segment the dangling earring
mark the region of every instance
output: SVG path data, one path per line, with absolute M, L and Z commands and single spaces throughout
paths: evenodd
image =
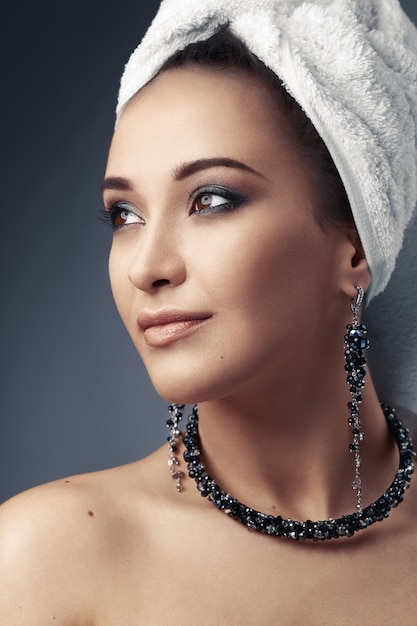
M 359 514 L 362 514 L 362 487 L 360 470 L 361 464 L 360 444 L 364 438 L 359 417 L 359 406 L 362 401 L 362 391 L 365 384 L 366 366 L 366 359 L 363 351 L 369 348 L 369 341 L 367 337 L 367 328 L 365 324 L 360 324 L 358 317 L 364 298 L 364 292 L 362 287 L 357 286 L 357 295 L 356 299 L 352 299 L 351 307 L 353 315 L 352 323 L 347 325 L 344 346 L 345 368 L 347 375 L 347 382 L 349 386 L 352 399 L 348 404 L 349 414 L 348 423 L 352 430 L 353 440 L 349 447 L 349 449 L 354 456 L 355 470 L 355 476 L 351 486 L 356 492 L 357 503 L 356 507 Z
M 167 426 L 170 430 L 170 434 L 168 438 L 169 448 L 169 453 L 168 464 L 171 476 L 175 480 L 177 493 L 182 490 L 182 485 L 181 480 L 185 473 L 178 469 L 179 461 L 176 455 L 178 448 L 178 444 L 182 441 L 183 433 L 179 428 L 179 423 L 183 416 L 182 412 L 186 405 L 176 404 L 172 404 L 167 407 L 170 414 L 170 416 L 167 422 Z

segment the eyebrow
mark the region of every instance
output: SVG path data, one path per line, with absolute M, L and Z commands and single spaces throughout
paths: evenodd
M 174 168 L 172 174 L 174 181 L 180 181 L 200 171 L 216 167 L 225 167 L 244 170 L 256 175 L 263 177 L 263 175 L 244 163 L 230 158 L 220 157 L 222 158 L 214 158 L 200 159 L 184 163 Z M 101 192 L 108 190 L 133 191 L 133 185 L 131 181 L 125 177 L 106 177 L 101 186 Z
M 176 181 L 181 180 L 203 170 L 215 167 L 226 167 L 244 170 L 259 176 L 263 175 L 242 162 L 232 159 L 222 157 L 224 158 L 215 158 L 201 159 L 184 163 L 176 167 L 173 171 L 173 177 Z
M 104 180 L 101 186 L 101 193 L 108 189 L 127 191 L 130 191 L 134 188 L 130 180 L 124 177 L 108 177 L 104 179 Z

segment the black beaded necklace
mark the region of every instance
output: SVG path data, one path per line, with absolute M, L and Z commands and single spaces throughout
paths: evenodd
M 311 540 L 315 541 L 349 536 L 388 517 L 392 508 L 402 502 L 405 491 L 409 486 L 414 469 L 413 459 L 415 455 L 409 431 L 396 416 L 395 411 L 385 404 L 381 404 L 391 434 L 398 446 L 400 457 L 399 467 L 392 483 L 379 499 L 359 512 L 345 515 L 339 518 L 320 521 L 297 521 L 267 514 L 257 511 L 242 503 L 220 488 L 217 484 L 207 473 L 200 456 L 200 442 L 198 428 L 198 409 L 195 405 L 189 418 L 184 439 L 185 448 L 184 458 L 187 463 L 189 477 L 194 479 L 202 496 L 207 498 L 222 512 L 251 529 L 265 534 L 297 540 Z

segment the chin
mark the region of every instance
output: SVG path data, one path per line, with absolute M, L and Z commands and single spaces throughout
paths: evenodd
M 224 380 L 217 384 L 213 381 L 208 381 L 207 378 L 198 375 L 192 376 L 189 371 L 182 374 L 177 372 L 173 375 L 172 371 L 166 376 L 162 376 L 160 372 L 156 376 L 149 372 L 152 384 L 160 397 L 170 403 L 192 405 L 221 398 L 227 394 L 224 388 Z
M 204 395 L 200 395 L 197 389 L 191 388 L 189 384 L 184 387 L 174 385 L 170 382 L 166 384 L 163 383 L 157 384 L 152 381 L 155 389 L 159 396 L 168 403 L 177 404 L 193 405 L 203 401 L 203 400 L 211 397 L 205 398 Z

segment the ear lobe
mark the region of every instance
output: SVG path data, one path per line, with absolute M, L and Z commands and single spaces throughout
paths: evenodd
M 370 271 L 359 235 L 355 228 L 348 228 L 346 231 L 346 245 L 344 251 L 343 276 L 342 279 L 342 291 L 352 298 L 356 297 L 357 291 L 355 286 L 359 285 L 366 291 L 369 287 L 371 279 Z

